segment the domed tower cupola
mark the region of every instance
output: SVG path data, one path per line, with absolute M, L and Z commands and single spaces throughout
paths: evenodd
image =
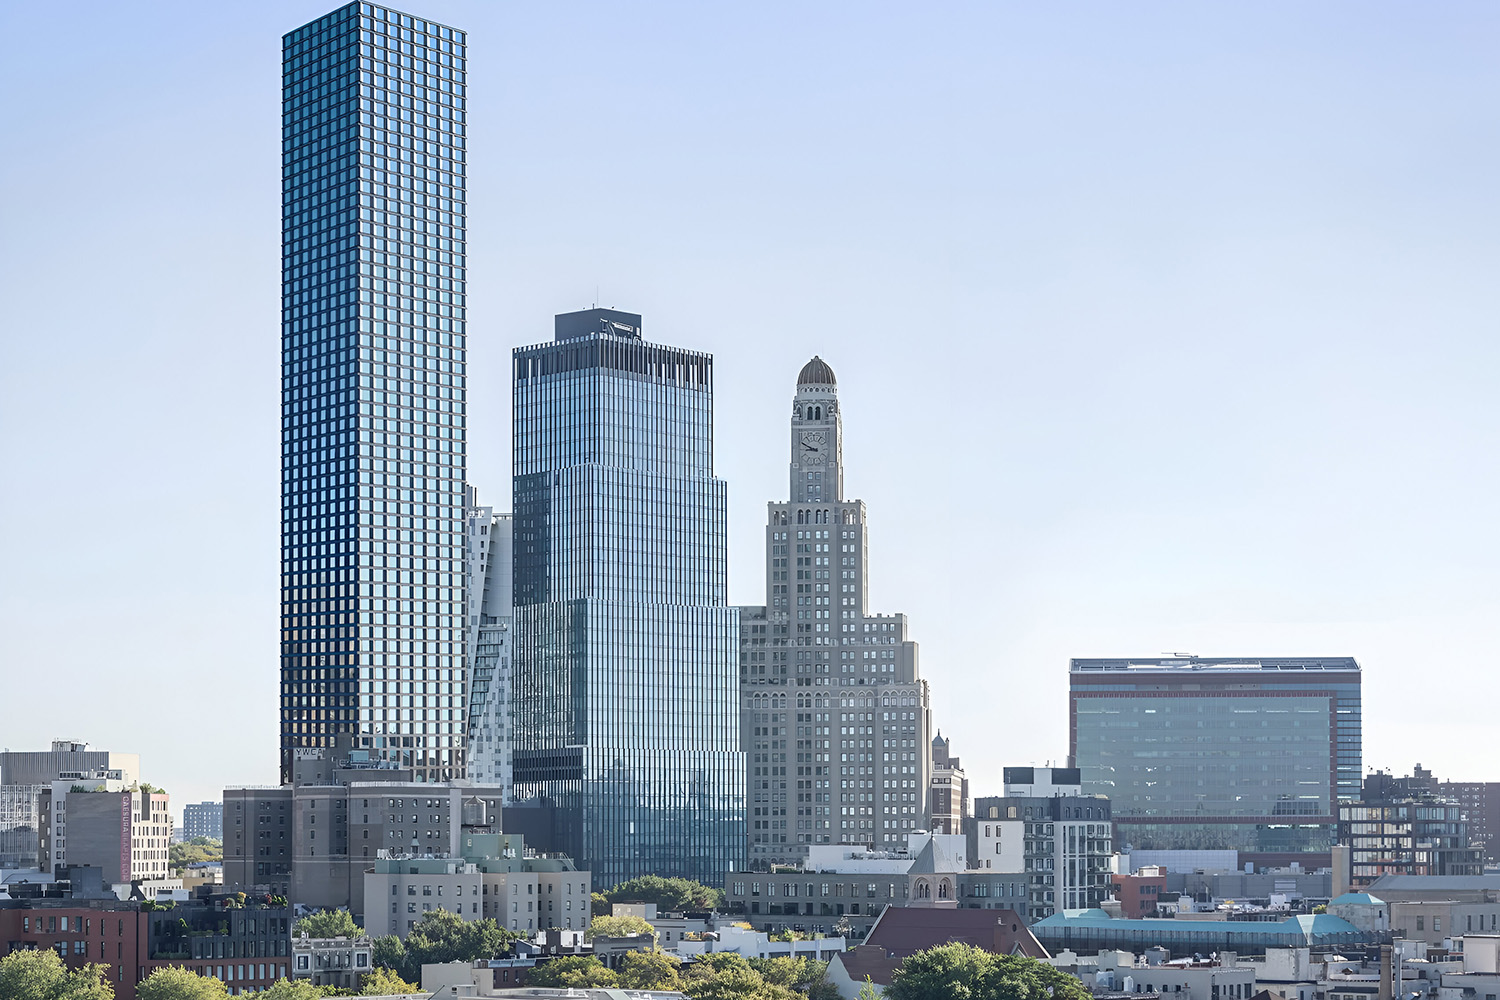
M 798 377 L 791 422 L 791 500 L 795 503 L 837 502 L 842 500 L 841 418 L 838 407 L 836 378 L 831 366 L 816 356 L 803 366 Z
M 819 357 L 817 355 L 802 368 L 798 378 L 798 386 L 809 385 L 825 385 L 836 388 L 836 379 L 830 366 Z

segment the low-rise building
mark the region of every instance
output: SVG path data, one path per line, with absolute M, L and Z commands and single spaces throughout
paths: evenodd
M 1153 917 L 1158 915 L 1158 905 L 1166 896 L 1167 876 L 1164 870 L 1158 867 L 1146 867 L 1133 874 L 1115 874 L 1111 876 L 1111 883 L 1124 917 L 1131 918 Z
M 842 936 L 816 935 L 810 939 L 772 940 L 769 934 L 743 926 L 739 917 L 710 911 L 686 913 L 660 912 L 654 903 L 615 903 L 610 911 L 613 916 L 637 916 L 651 924 L 656 933 L 656 943 L 664 951 L 676 954 L 685 959 L 726 952 L 739 954 L 747 959 L 785 957 L 827 961 L 832 955 L 844 951 L 847 943 Z
M 425 913 L 440 909 L 452 912 L 466 919 L 480 919 L 482 880 L 479 868 L 461 858 L 392 856 L 383 851 L 364 875 L 365 927 L 368 934 L 376 938 L 394 934 L 403 939 L 420 923 Z
M 1170 994 L 1174 1000 L 1249 1000 L 1256 991 L 1256 976 L 1254 968 L 1238 962 L 1238 956 L 1230 955 L 1214 959 L 1187 958 L 1174 961 L 1152 961 L 1153 956 L 1143 955 L 1138 957 L 1130 952 L 1105 949 L 1091 955 L 1081 955 L 1065 949 L 1045 961 L 1080 980 L 1091 993 L 1151 993 Z
M 966 943 L 995 954 L 1016 955 L 1040 959 L 1048 957 L 1047 949 L 1031 934 L 1020 915 L 1011 910 L 988 911 L 890 907 L 882 913 L 863 944 L 835 956 L 829 962 L 827 978 L 838 990 L 843 1000 L 857 1000 L 868 978 L 879 995 L 889 985 L 894 972 L 904 959 L 917 952 L 952 942 Z
M 357 937 L 313 938 L 304 933 L 293 938 L 291 942 L 292 960 L 292 978 L 308 981 L 317 986 L 329 986 L 347 989 L 358 987 L 362 977 L 373 970 L 373 941 L 367 934 Z
M 410 856 L 383 852 L 365 874 L 366 930 L 375 937 L 394 933 L 404 938 L 430 910 L 447 910 L 468 919 L 494 918 L 501 926 L 524 935 L 551 928 L 584 931 L 590 926 L 591 873 L 578 870 L 571 858 L 541 855 L 528 851 L 520 835 L 466 833 L 462 838 L 462 853 L 456 856 Z
M 967 822 L 969 864 L 976 869 L 1027 874 L 1028 896 L 1022 913 L 1031 922 L 1059 910 L 1096 907 L 1109 897 L 1113 854 L 1113 831 L 1110 800 L 1102 795 L 1082 795 L 1079 769 L 1073 768 L 1005 767 L 1005 796 L 975 798 L 973 815 Z
M 582 932 L 588 929 L 591 919 L 592 873 L 578 869 L 573 859 L 565 856 L 534 852 L 528 849 L 522 836 L 515 834 L 465 834 L 462 846 L 463 856 L 476 865 L 483 875 L 484 915 L 495 919 L 502 926 L 522 934 L 551 929 Z
M 783 868 L 768 872 L 735 872 L 725 881 L 729 908 L 749 922 L 756 931 L 837 934 L 860 940 L 887 905 L 958 908 L 964 885 L 966 861 L 963 836 L 918 831 L 908 835 L 908 848 L 903 851 L 873 851 L 861 845 L 809 845 L 803 868 Z
M 93 962 L 107 966 L 106 975 L 117 1000 L 135 1000 L 137 984 L 160 967 L 181 967 L 225 981 L 235 995 L 263 990 L 291 973 L 288 949 L 290 914 L 288 907 L 225 896 L 180 901 L 167 908 L 152 909 L 136 901 L 122 901 L 103 888 L 96 871 L 90 880 L 77 877 L 86 869 L 70 869 L 71 879 L 37 890 L 48 895 L 0 901 L 0 939 L 10 951 L 34 948 L 54 949 L 71 969 Z M 68 895 L 91 884 L 86 897 Z
M 1176 956 L 1208 955 L 1214 952 L 1232 952 L 1238 955 L 1264 955 L 1269 948 L 1357 948 L 1390 940 L 1388 936 L 1360 930 L 1344 919 L 1328 914 L 1290 916 L 1281 921 L 1213 919 L 1198 920 L 1112 917 L 1102 909 L 1060 911 L 1032 925 L 1031 931 L 1051 951 L 1069 950 L 1083 955 L 1113 948 L 1138 953 L 1157 946 Z

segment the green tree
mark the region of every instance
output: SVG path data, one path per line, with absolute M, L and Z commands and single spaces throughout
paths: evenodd
M 527 972 L 526 985 L 548 988 L 613 988 L 619 986 L 619 978 L 597 959 L 591 956 L 569 956 L 552 959 Z
M 221 863 L 223 858 L 222 841 L 200 837 L 169 846 L 169 865 L 175 870 L 179 871 L 194 863 Z
M 0 959 L 0 996 L 9 1000 L 113 1000 L 114 991 L 105 978 L 106 966 L 90 964 L 69 973 L 56 951 L 47 949 L 14 952 Z
M 405 944 L 408 960 L 407 969 L 419 978 L 421 965 L 492 958 L 506 950 L 517 935 L 501 927 L 491 918 L 467 921 L 449 911 L 435 910 L 424 914 L 422 920 L 407 937 Z
M 933 948 L 908 957 L 894 973 L 892 982 L 884 993 L 886 1000 L 1073 1000 L 1089 1000 L 1089 994 L 1079 981 L 1042 962 L 1025 957 L 993 954 L 969 945 L 954 943 Z
M 398 973 L 407 966 L 409 957 L 403 941 L 394 934 L 378 938 L 372 942 L 372 961 L 376 967 L 389 969 Z
M 218 979 L 201 976 L 187 969 L 179 967 L 160 967 L 138 984 L 136 993 L 138 1000 L 222 1000 L 229 997 L 226 985 Z
M 364 978 L 360 995 L 367 996 L 410 994 L 422 992 L 416 983 L 406 981 L 387 968 L 378 968 Z
M 611 903 L 655 903 L 662 911 L 721 909 L 725 908 L 725 894 L 720 890 L 685 878 L 665 878 L 653 875 L 637 877 L 615 886 L 605 894 Z
M 678 960 L 657 950 L 646 952 L 630 952 L 623 957 L 619 973 L 620 986 L 625 989 L 670 991 L 681 989 L 678 974 Z
M 826 973 L 827 963 L 800 957 L 795 958 L 783 956 L 763 959 L 755 958 L 748 960 L 749 965 L 768 983 L 806 993 L 815 985 L 821 982 Z
M 596 936 L 623 937 L 643 934 L 656 935 L 654 927 L 643 918 L 636 916 L 601 916 L 593 918 L 585 934 L 586 939 L 591 939 Z
M 864 983 L 861 987 L 856 1000 L 881 1000 L 874 987 L 872 979 L 867 975 Z
M 297 922 L 293 930 L 293 937 L 306 932 L 311 938 L 358 937 L 364 933 L 354 921 L 350 913 L 346 909 L 320 911 L 305 917 Z
M 321 1000 L 326 995 L 322 989 L 308 982 L 296 982 L 286 979 L 280 979 L 267 990 L 257 995 L 257 1000 Z
M 758 973 L 748 967 L 740 968 L 731 967 L 724 970 L 686 979 L 683 984 L 683 991 L 694 1000 L 800 1000 L 799 995 L 790 989 L 766 982 Z
M 612 904 L 607 896 L 598 892 L 591 893 L 591 915 L 595 917 L 609 915 L 611 911 Z

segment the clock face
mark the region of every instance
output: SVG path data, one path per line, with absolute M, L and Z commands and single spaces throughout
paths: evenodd
M 804 451 L 821 450 L 825 444 L 825 436 L 822 432 L 809 432 L 804 434 L 801 439 Z

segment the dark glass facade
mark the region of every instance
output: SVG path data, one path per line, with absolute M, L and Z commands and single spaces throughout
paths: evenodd
M 1349 877 L 1352 888 L 1365 888 L 1383 875 L 1477 876 L 1483 872 L 1482 849 L 1473 843 L 1464 807 L 1456 802 L 1424 798 L 1343 804 L 1339 809 L 1339 844 L 1349 848 Z
M 284 36 L 281 738 L 283 780 L 289 782 L 296 753 L 319 753 L 345 734 L 359 753 L 414 768 L 420 781 L 458 777 L 463 772 L 463 559 L 465 423 L 464 122 L 464 33 L 368 3 L 351 3 Z
M 1111 798 L 1119 843 L 1142 849 L 1228 849 L 1267 854 L 1322 854 L 1332 847 L 1338 801 L 1358 800 L 1360 792 L 1360 672 L 1351 658 L 1234 660 L 1201 659 L 1165 661 L 1073 660 L 1070 677 L 1070 752 L 1086 791 Z
M 639 317 L 606 309 L 558 316 L 556 341 L 514 352 L 514 800 L 547 803 L 563 811 L 564 849 L 605 886 L 642 874 L 677 875 L 717 885 L 742 860 L 745 831 L 744 757 L 738 748 L 737 611 L 727 604 L 726 486 L 712 474 L 712 357 L 642 341 Z

